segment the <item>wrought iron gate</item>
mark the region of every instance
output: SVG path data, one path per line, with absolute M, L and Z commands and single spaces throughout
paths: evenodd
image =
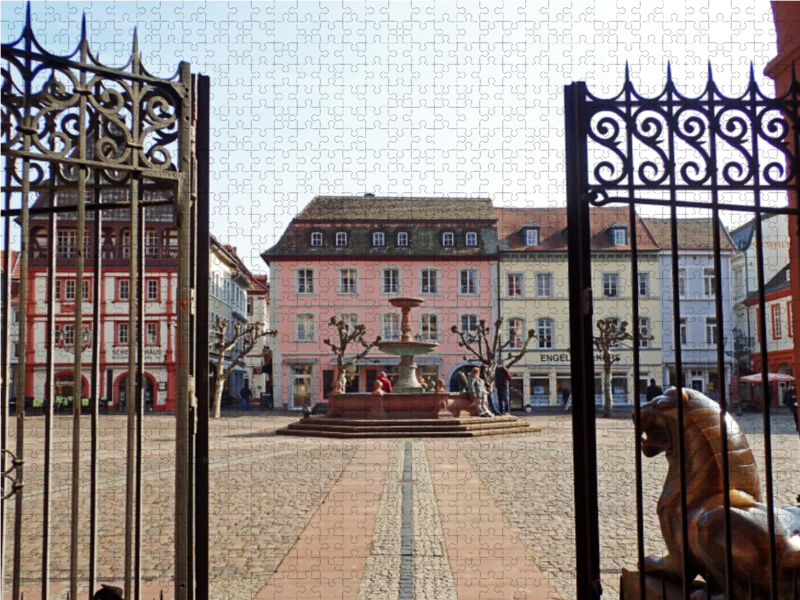
M 590 247 L 590 207 L 620 204 L 629 208 L 631 271 L 631 290 L 638 290 L 637 209 L 660 207 L 669 213 L 671 236 L 671 290 L 679 290 L 678 216 L 687 209 L 708 213 L 716 225 L 722 210 L 755 217 L 755 238 L 759 253 L 757 263 L 757 304 L 760 315 L 765 315 L 765 271 L 762 240 L 762 216 L 787 214 L 796 227 L 800 137 L 800 86 L 792 73 L 792 85 L 782 97 L 770 98 L 761 93 L 751 72 L 746 92 L 739 98 L 724 97 L 714 83 L 709 67 L 707 89 L 696 99 L 680 94 L 668 71 L 665 89 L 655 98 L 645 98 L 635 91 L 627 72 L 623 89 L 615 98 L 601 99 L 588 92 L 585 82 L 576 82 L 565 88 L 571 334 L 570 343 L 574 406 L 573 421 L 578 600 L 598 599 L 602 594 L 597 471 L 594 386 L 592 274 Z M 764 402 L 763 419 L 765 454 L 762 472 L 765 477 L 769 535 L 768 586 L 770 599 L 797 597 L 796 581 L 790 597 L 779 591 L 779 577 L 776 554 L 775 512 L 769 402 Z M 633 344 L 635 446 L 637 539 L 640 577 L 644 576 L 645 542 L 643 523 L 642 440 L 639 344 Z M 693 570 L 688 557 L 687 488 L 687 451 L 684 436 L 685 417 L 683 403 L 677 402 L 680 469 L 680 522 L 683 580 L 681 597 L 689 598 Z M 725 552 L 724 577 L 712 585 L 728 599 L 734 597 L 733 544 L 731 528 L 730 468 L 728 452 L 722 452 Z M 725 332 L 722 290 L 721 245 L 719 226 L 713 226 L 716 331 Z M 728 412 L 731 405 L 724 384 L 719 386 L 722 448 L 729 447 Z M 767 381 L 768 353 L 766 318 L 759 319 L 762 381 Z M 673 325 L 676 373 L 683 373 L 679 326 Z M 724 383 L 726 367 L 724 343 L 716 343 L 716 369 Z M 636 291 L 630 297 L 633 326 L 639 322 L 639 299 Z M 680 293 L 672 299 L 673 315 L 682 315 Z M 786 192 L 796 195 L 794 207 L 786 205 Z M 682 377 L 676 377 L 677 397 L 682 397 Z M 773 196 L 780 191 L 784 201 L 775 204 Z
M 144 369 L 153 356 L 145 354 L 145 320 L 148 315 L 145 276 L 148 265 L 176 272 L 175 296 L 167 302 L 169 347 L 175 325 L 173 371 L 164 383 L 173 389 L 175 424 L 174 594 L 176 598 L 207 598 L 208 548 L 207 420 L 208 328 L 208 77 L 191 74 L 189 63 L 181 62 L 175 75 L 167 80 L 153 76 L 143 67 L 135 31 L 131 58 L 122 69 L 105 67 L 90 51 L 84 19 L 78 48 L 67 57 L 49 54 L 33 36 L 29 7 L 20 39 L 2 46 L 2 151 L 4 172 L 2 314 L 3 334 L 0 432 L 2 453 L 3 493 L 0 503 L 0 597 L 10 581 L 13 600 L 19 600 L 24 586 L 39 585 L 43 599 L 51 594 L 51 580 L 68 580 L 71 599 L 86 585 L 90 599 L 104 577 L 123 580 L 125 598 L 140 598 L 142 589 L 142 427 L 147 386 Z M 121 357 L 127 353 L 127 386 L 118 396 L 127 399 L 123 568 L 119 574 L 98 573 L 100 528 L 114 529 L 98 512 L 98 488 L 107 476 L 99 472 L 98 437 L 109 424 L 99 412 L 107 403 L 101 362 L 112 335 Z M 72 406 L 69 500 L 69 571 L 53 566 L 54 412 Z M 106 270 L 128 271 L 114 299 L 127 302 L 127 320 L 113 330 L 104 322 Z M 25 437 L 28 411 L 43 412 L 43 465 L 31 469 Z M 8 341 L 12 328 L 12 286 L 18 314 L 18 355 L 15 374 L 9 373 L 13 351 Z M 56 394 L 55 368 L 72 372 L 71 397 Z M 12 282 L 12 238 L 20 239 L 18 281 Z M 31 535 L 29 511 L 41 505 L 41 535 Z M 90 440 L 87 448 L 81 434 L 81 413 L 89 416 Z M 89 453 L 88 492 L 84 491 L 81 455 Z M 154 221 L 163 225 L 163 239 L 144 233 Z M 88 519 L 82 515 L 81 495 L 88 496 Z M 29 362 L 39 354 L 44 356 L 40 371 Z M 32 555 L 38 556 L 38 568 L 31 568 Z M 124 219 L 124 230 L 110 227 Z M 73 354 L 68 364 L 62 359 L 65 352 Z

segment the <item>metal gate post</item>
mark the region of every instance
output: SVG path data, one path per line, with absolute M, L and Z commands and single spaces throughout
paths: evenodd
M 592 275 L 591 271 L 589 206 L 583 197 L 587 189 L 586 177 L 588 160 L 586 136 L 582 135 L 586 117 L 582 109 L 586 95 L 586 83 L 577 82 L 565 87 L 565 116 L 569 273 L 570 354 L 573 406 L 572 410 L 576 545 L 576 570 L 577 600 L 598 600 L 601 596 L 597 483 L 597 463 L 594 390 Z

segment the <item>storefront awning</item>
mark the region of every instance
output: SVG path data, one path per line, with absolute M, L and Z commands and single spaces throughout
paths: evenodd
M 295 365 L 308 365 L 318 363 L 316 358 L 287 357 L 283 359 L 284 364 Z

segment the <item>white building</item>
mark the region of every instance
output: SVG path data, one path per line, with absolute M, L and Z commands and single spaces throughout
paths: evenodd
M 227 339 L 232 338 L 237 323 L 244 327 L 248 324 L 247 305 L 248 291 L 252 289 L 252 275 L 236 253 L 236 248 L 220 243 L 212 234 L 211 239 L 211 248 L 209 292 L 209 322 L 211 327 L 215 327 L 217 316 L 228 321 Z M 224 384 L 223 399 L 223 406 L 237 403 L 240 391 L 251 376 L 244 365 L 237 365 Z M 213 366 L 219 358 L 213 347 L 210 352 L 210 387 L 212 394 L 216 383 Z M 241 340 L 230 354 L 223 358 L 226 370 L 230 365 L 233 359 L 244 348 Z

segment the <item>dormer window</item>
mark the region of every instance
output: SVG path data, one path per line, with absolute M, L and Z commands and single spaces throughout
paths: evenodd
M 610 237 L 612 245 L 617 247 L 628 246 L 628 228 L 620 223 L 616 223 L 609 228 Z
M 378 247 L 383 247 L 385 244 L 385 238 L 384 233 L 380 232 L 374 232 L 372 238 L 373 246 Z
M 397 247 L 408 247 L 409 243 L 408 232 L 397 232 Z
M 346 247 L 348 244 L 348 236 L 346 232 L 337 232 L 336 235 L 335 242 L 337 247 Z
M 477 238 L 477 232 L 467 232 L 466 235 L 465 242 L 467 247 L 477 247 L 478 243 Z
M 531 247 L 540 245 L 540 229 L 537 225 L 529 224 L 524 227 L 523 231 L 523 235 L 525 246 Z
M 315 232 L 311 234 L 311 247 L 323 247 L 323 236 L 321 232 Z
M 442 234 L 442 245 L 445 247 L 454 247 L 454 234 L 451 232 L 446 232 Z

